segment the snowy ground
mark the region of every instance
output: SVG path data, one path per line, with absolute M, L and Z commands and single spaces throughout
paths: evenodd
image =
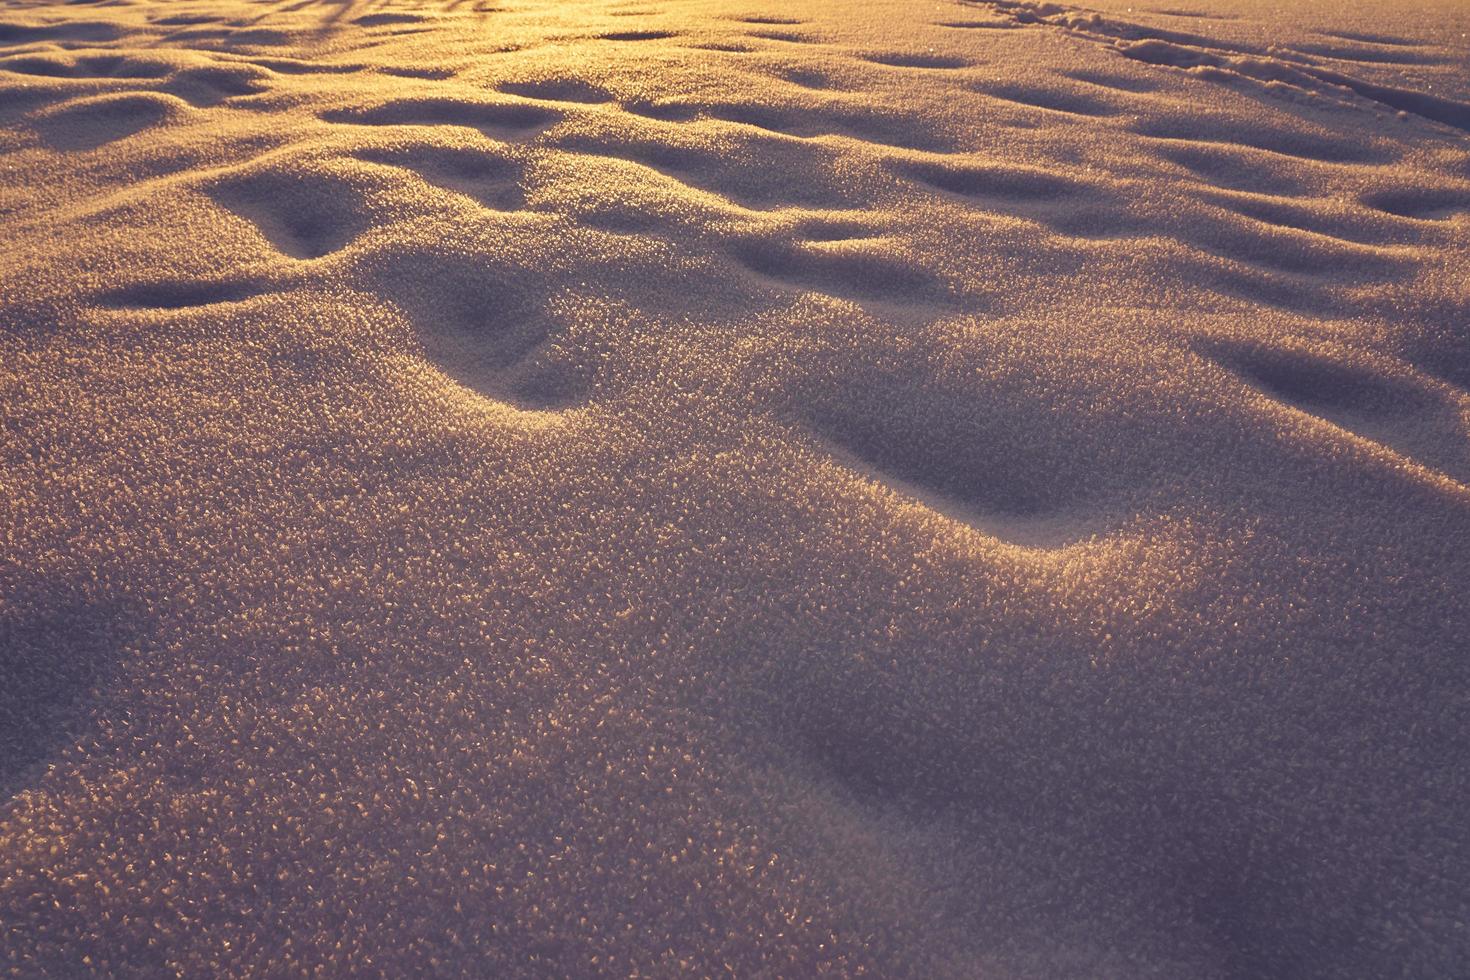
M 1170 0 L 1167 5 L 801 0 L 104 1 L 0 4 L 0 970 L 16 976 L 869 976 L 1043 978 L 1450 978 L 1470 960 L 1470 5 L 1455 0 L 1386 3 Z

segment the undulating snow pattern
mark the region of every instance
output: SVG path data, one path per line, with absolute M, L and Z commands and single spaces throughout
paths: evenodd
M 1458 0 L 1370 3 L 1168 0 L 1171 5 L 801 0 L 451 0 L 0 3 L 0 970 L 17 977 L 608 976 L 1119 978 L 1455 978 L 1470 964 L 1470 9 Z

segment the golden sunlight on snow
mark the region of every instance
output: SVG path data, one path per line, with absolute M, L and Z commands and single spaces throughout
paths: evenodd
M 0 972 L 17 977 L 537 977 L 1456 978 L 1470 958 L 1470 8 L 1460 0 L 1176 0 L 1152 6 L 1118 0 L 440 0 L 0 0 Z

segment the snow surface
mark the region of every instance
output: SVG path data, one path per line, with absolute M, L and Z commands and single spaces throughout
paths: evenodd
M 0 3 L 0 970 L 15 976 L 869 976 L 1043 978 L 1451 978 L 1470 964 L 1470 9 L 1462 0 L 1022 3 L 799 0 L 126 0 L 56 3 Z

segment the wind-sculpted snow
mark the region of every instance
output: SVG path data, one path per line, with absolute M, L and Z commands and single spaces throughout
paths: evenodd
M 0 971 L 15 977 L 140 976 L 1455 978 L 1470 956 L 1470 141 L 1470 9 L 1459 3 L 1106 2 L 734 0 L 204 0 L 11 3 L 0 12 Z

